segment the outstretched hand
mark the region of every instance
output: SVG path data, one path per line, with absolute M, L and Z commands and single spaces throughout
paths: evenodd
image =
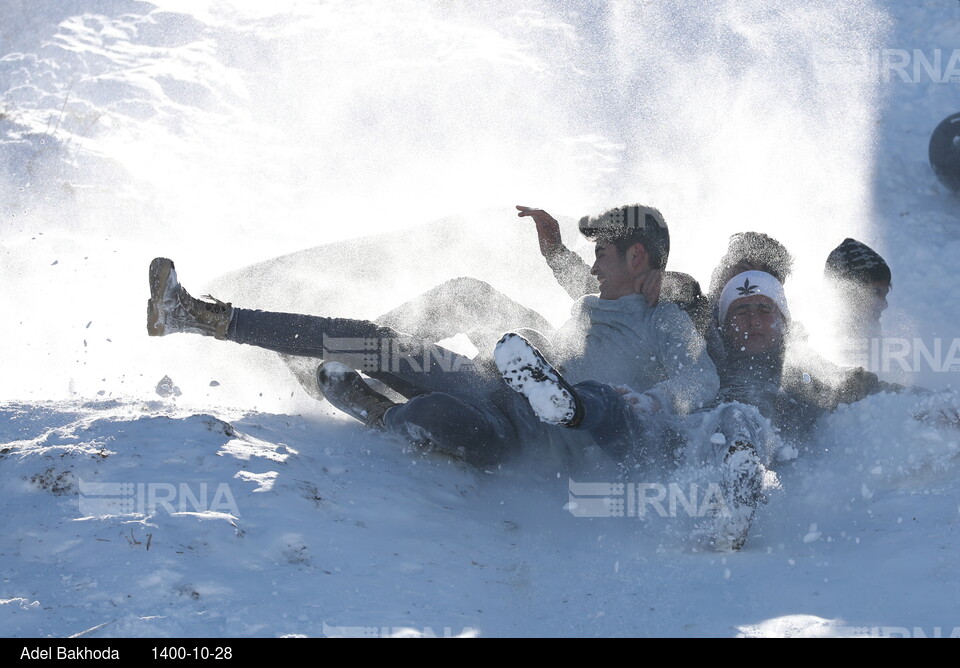
M 536 226 L 541 253 L 546 256 L 557 249 L 562 243 L 559 225 L 557 221 L 548 213 L 542 209 L 517 205 L 518 217 L 532 217 Z

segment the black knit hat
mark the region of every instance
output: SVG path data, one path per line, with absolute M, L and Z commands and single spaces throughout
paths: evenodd
M 890 282 L 892 278 L 890 268 L 882 257 L 867 245 L 848 237 L 828 255 L 825 267 L 825 276 L 834 279 L 843 279 L 856 281 L 864 284 L 878 282 Z

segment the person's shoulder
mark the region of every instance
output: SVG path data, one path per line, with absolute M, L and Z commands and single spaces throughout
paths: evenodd
M 693 329 L 693 323 L 688 313 L 676 303 L 662 300 L 652 308 L 652 321 L 658 326 L 681 328 L 686 329 L 688 328 Z
M 651 311 L 650 326 L 655 336 L 660 340 L 666 342 L 675 342 L 682 345 L 690 345 L 696 342 L 701 346 L 705 345 L 703 336 L 688 313 L 676 303 L 660 301 Z
M 600 300 L 598 295 L 594 295 L 585 295 L 573 301 L 570 308 L 570 314 L 575 317 L 584 313 L 589 313 L 596 309 Z
M 617 314 L 624 313 L 642 313 L 650 311 L 642 295 L 632 294 L 616 299 L 604 299 L 596 295 L 586 295 L 575 301 L 573 307 L 573 311 L 582 310 L 599 313 Z
M 653 313 L 659 317 L 662 313 L 664 317 L 676 317 L 676 314 L 684 313 L 683 309 L 676 302 L 663 300 L 661 299 L 652 309 Z

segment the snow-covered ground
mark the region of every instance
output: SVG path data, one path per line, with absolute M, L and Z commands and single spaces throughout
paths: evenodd
M 418 2 L 356 3 L 135 0 L 0 0 L 0 263 L 3 369 L 0 379 L 0 637 L 561 636 L 960 636 L 960 398 L 952 391 L 960 361 L 960 272 L 960 200 L 936 182 L 926 158 L 929 134 L 941 119 L 958 111 L 960 3 L 943 1 L 711 2 L 690 13 L 687 3 L 528 3 L 470 7 Z M 744 551 L 720 555 L 691 548 L 690 519 L 641 504 L 625 517 L 579 517 L 571 483 L 611 481 L 608 469 L 528 460 L 482 471 L 369 431 L 306 394 L 275 355 L 197 337 L 148 338 L 143 331 L 147 263 L 155 254 L 174 257 L 186 286 L 247 306 L 372 318 L 448 278 L 472 274 L 559 323 L 570 304 L 540 261 L 532 231 L 515 219 L 512 204 L 542 205 L 561 217 L 567 242 L 582 250 L 571 220 L 610 203 L 657 202 L 675 230 L 672 264 L 706 282 L 729 233 L 752 228 L 780 237 L 797 256 L 798 270 L 786 287 L 796 313 L 822 344 L 819 273 L 826 253 L 848 235 L 867 241 L 888 258 L 895 280 L 883 326 L 912 353 L 889 358 L 884 378 L 931 389 L 930 393 L 875 396 L 823 419 L 813 440 L 777 468 L 780 486 L 760 510 Z

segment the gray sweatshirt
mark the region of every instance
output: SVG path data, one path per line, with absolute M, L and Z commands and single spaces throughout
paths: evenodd
M 594 294 L 583 297 L 573 304 L 571 319 L 552 336 L 555 357 L 570 384 L 591 380 L 612 385 L 625 385 L 637 392 L 649 394 L 657 400 L 664 410 L 684 414 L 710 404 L 719 390 L 719 379 L 715 366 L 707 354 L 703 339 L 696 331 L 689 317 L 675 304 L 664 301 L 651 308 L 642 295 L 636 294 L 613 300 L 601 299 Z

